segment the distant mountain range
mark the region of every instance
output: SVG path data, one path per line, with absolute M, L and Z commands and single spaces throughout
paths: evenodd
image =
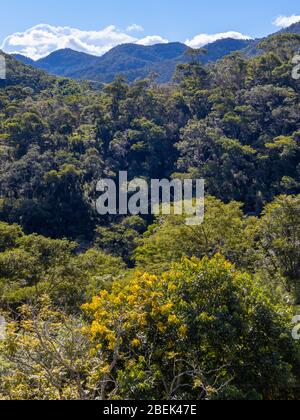
M 78 79 L 94 81 L 105 83 L 111 82 L 118 74 L 122 74 L 129 82 L 142 78 L 146 78 L 152 73 L 159 75 L 157 79 L 159 83 L 166 83 L 171 81 L 176 67 L 178 64 L 187 62 L 189 59 L 186 54 L 188 48 L 185 44 L 179 43 L 170 43 L 151 46 L 145 46 L 133 44 L 126 44 L 120 45 L 112 49 L 104 55 L 99 57 L 68 49 L 59 50 L 52 53 L 46 57 L 36 61 L 34 61 L 27 57 L 17 54 L 14 57 L 25 64 L 44 70 L 54 75 Z M 231 53 L 238 51 L 243 51 L 248 55 L 253 55 L 258 53 L 257 46 L 261 40 L 247 40 L 223 39 L 209 44 L 203 48 L 208 52 L 199 58 L 204 64 L 216 61 Z M 280 31 L 283 32 L 300 34 L 300 22 Z
M 177 64 L 187 62 L 188 58 L 185 53 L 189 49 L 185 44 L 179 43 L 170 43 L 166 44 L 159 44 L 152 46 L 145 46 L 133 44 L 125 44 L 117 46 L 104 55 L 99 57 L 67 49 L 59 50 L 42 59 L 35 61 L 21 55 L 14 55 L 18 60 L 55 75 L 79 79 L 91 80 L 105 83 L 113 80 L 117 74 L 121 74 L 131 82 L 137 79 L 146 77 L 152 73 L 157 73 L 159 82 L 163 83 L 171 80 Z M 206 47 L 207 53 L 200 59 L 204 62 L 215 61 L 235 51 L 240 50 L 248 46 L 250 41 L 227 39 L 214 42 Z

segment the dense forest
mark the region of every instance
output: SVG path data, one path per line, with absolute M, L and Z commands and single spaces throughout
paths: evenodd
M 154 76 L 130 84 L 120 76 L 104 86 L 51 76 L 7 56 L 7 80 L 0 80 L 0 313 L 7 322 L 5 339 L 0 340 L 0 400 L 61 399 L 107 399 L 268 400 L 300 398 L 300 343 L 292 337 L 293 317 L 299 313 L 300 295 L 300 82 L 292 77 L 294 55 L 300 50 L 300 35 L 280 34 L 260 43 L 261 54 L 251 58 L 237 52 L 207 66 L 198 62 L 197 52 L 191 53 L 187 63 L 178 65 L 172 84 L 158 85 Z M 131 178 L 205 178 L 206 207 L 204 224 L 187 227 L 184 216 L 98 216 L 95 206 L 97 181 L 102 178 L 117 179 L 119 172 L 126 170 Z

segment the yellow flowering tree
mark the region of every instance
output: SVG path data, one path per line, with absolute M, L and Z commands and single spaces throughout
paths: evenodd
M 43 295 L 34 306 L 24 305 L 19 308 L 19 316 L 17 320 L 11 320 L 7 325 L 5 340 L 0 340 L 0 400 L 71 400 L 78 399 L 83 400 L 95 399 L 98 391 L 95 385 L 99 383 L 99 373 L 96 368 L 101 362 L 96 356 L 90 358 L 91 346 L 86 336 L 82 331 L 83 323 L 81 319 L 67 315 L 53 307 L 49 297 Z
M 281 384 L 295 381 L 292 363 L 296 358 L 296 350 L 288 329 L 289 313 L 283 305 L 275 305 L 264 291 L 249 276 L 238 271 L 219 254 L 212 259 L 185 259 L 173 270 L 158 277 L 147 274 L 137 274 L 127 283 L 115 283 L 111 293 L 105 291 L 83 307 L 92 320 L 86 331 L 93 345 L 92 356 L 101 355 L 102 363 L 101 398 L 195 399 L 232 396 L 245 397 L 250 396 L 272 398 L 279 391 Z

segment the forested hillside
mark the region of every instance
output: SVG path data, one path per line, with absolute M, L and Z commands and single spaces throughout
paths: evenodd
M 300 343 L 292 338 L 292 319 L 297 313 L 300 295 L 300 83 L 292 78 L 293 58 L 300 48 L 300 35 L 280 34 L 263 41 L 259 46 L 263 54 L 250 58 L 237 52 L 205 67 L 192 54 L 186 63 L 178 65 L 173 85 L 159 85 L 151 78 L 129 84 L 121 77 L 103 86 L 54 77 L 7 56 L 8 80 L 0 80 L 0 311 L 8 322 L 5 340 L 0 340 L 0 399 L 300 399 Z M 127 170 L 130 178 L 204 178 L 206 182 L 206 209 L 204 225 L 195 227 L 186 226 L 184 217 L 98 216 L 95 207 L 97 181 L 103 177 L 116 179 L 120 170 Z

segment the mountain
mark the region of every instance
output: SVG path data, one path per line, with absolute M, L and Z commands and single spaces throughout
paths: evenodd
M 30 58 L 22 55 L 20 54 L 14 54 L 13 57 L 19 61 L 21 61 L 23 64 L 35 66 L 36 64 L 36 62 Z
M 266 37 L 258 39 L 253 40 L 243 51 L 244 52 L 246 56 L 251 57 L 260 54 L 260 49 L 259 51 L 258 45 L 263 41 L 275 35 L 283 34 L 287 33 L 288 34 L 293 34 L 300 35 L 300 22 L 299 22 L 292 25 L 287 28 L 282 29 L 274 34 L 272 34 Z
M 253 44 L 253 40 L 239 40 L 228 38 L 230 39 L 224 39 L 216 41 L 204 47 L 207 52 L 202 58 L 201 61 L 205 63 L 214 62 L 234 52 L 238 51 L 243 50 L 247 48 Z
M 101 57 L 99 57 L 67 49 L 56 51 L 46 57 L 34 62 L 26 57 L 20 56 L 15 56 L 18 60 L 56 75 L 80 79 L 86 79 L 104 82 L 108 82 L 114 79 L 116 75 L 122 73 L 130 81 L 147 76 L 152 72 L 159 70 L 159 67 L 164 68 L 163 76 L 166 81 L 170 79 L 175 68 L 175 62 L 181 62 L 188 47 L 180 43 L 171 43 L 169 44 L 160 44 L 152 46 L 144 46 L 133 44 L 123 44 L 112 49 Z
M 91 66 L 99 61 L 99 57 L 80 52 L 74 51 L 71 49 L 63 49 L 54 52 L 46 57 L 39 60 L 33 63 L 34 66 L 44 70 L 55 75 L 68 77 L 72 77 L 76 78 L 76 74 L 81 71 L 82 68 L 86 68 Z
M 177 62 L 182 62 L 184 55 L 188 48 L 186 45 L 179 43 L 170 43 L 168 44 L 160 44 L 152 46 L 144 46 L 133 44 L 128 44 L 117 46 L 101 57 L 99 57 L 97 62 L 93 61 L 89 67 L 83 68 L 73 76 L 80 79 L 87 79 L 105 82 L 109 82 L 114 79 L 117 74 L 122 74 L 131 82 L 137 79 L 146 77 L 151 73 L 156 72 L 161 75 L 160 82 L 170 81 Z
M 127 44 L 119 45 L 100 57 L 95 56 L 69 49 L 58 50 L 39 60 L 35 61 L 21 55 L 15 55 L 15 58 L 24 63 L 46 71 L 54 75 L 67 77 L 78 79 L 95 81 L 104 83 L 111 82 L 117 75 L 121 74 L 130 82 L 142 78 L 146 78 L 152 73 L 159 75 L 157 79 L 159 83 L 166 83 L 171 81 L 175 70 L 178 64 L 187 62 L 188 58 L 185 53 L 189 48 L 184 44 L 176 42 L 175 43 L 161 44 L 150 46 L 145 46 L 134 44 Z M 250 57 L 260 53 L 257 46 L 263 39 L 249 40 L 222 39 L 209 44 L 203 48 L 208 52 L 199 59 L 205 64 L 210 62 L 214 62 L 235 51 L 243 51 L 246 55 Z M 300 21 L 276 33 L 291 33 L 300 34 Z
M 290 26 L 289 27 L 282 30 L 281 31 L 281 32 L 286 33 L 291 33 L 300 35 L 300 22 L 298 22 Z
M 145 46 L 133 44 L 125 44 L 117 46 L 102 56 L 98 57 L 69 49 L 59 50 L 52 53 L 48 56 L 37 61 L 33 61 L 27 57 L 15 54 L 15 58 L 24 63 L 46 71 L 55 75 L 80 79 L 84 79 L 102 82 L 110 82 L 120 73 L 131 82 L 137 79 L 146 77 L 153 73 L 157 73 L 159 82 L 163 83 L 171 81 L 176 67 L 178 64 L 186 62 L 188 59 L 185 54 L 188 48 L 185 44 L 179 43 L 170 43 L 166 44 L 159 44 L 151 46 Z M 223 39 L 210 44 L 206 47 L 207 53 L 200 59 L 205 63 L 217 60 L 235 51 L 240 50 L 248 46 L 250 41 L 237 40 L 231 39 Z

